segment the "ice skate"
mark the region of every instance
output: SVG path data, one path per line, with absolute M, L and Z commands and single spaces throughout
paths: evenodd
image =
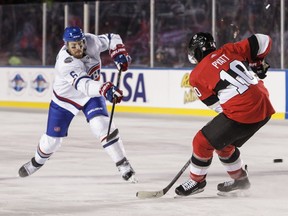
M 247 175 L 245 178 L 237 180 L 233 180 L 218 184 L 217 188 L 219 191 L 217 194 L 220 196 L 227 196 L 234 197 L 245 196 L 249 196 L 249 194 L 248 189 L 249 189 L 251 184 L 250 183 Z
M 244 193 L 241 192 L 246 191 L 250 188 L 250 182 L 249 182 L 247 170 L 244 170 L 245 174 L 242 178 L 235 180 L 228 181 L 218 184 L 217 188 L 219 192 L 218 193 L 219 196 L 238 196 L 242 195 L 246 196 L 246 194 L 248 195 L 248 193 Z
M 122 177 L 125 181 L 129 181 L 133 183 L 137 183 L 138 181 L 135 176 L 135 172 L 134 170 L 127 159 L 125 158 L 123 159 L 116 164 L 117 167 L 122 176 Z
M 188 180 L 176 188 L 175 191 L 176 195 L 183 196 L 187 196 L 192 195 L 203 192 L 206 185 L 206 180 L 200 182 L 196 182 L 191 179 Z
M 36 171 L 42 167 L 42 165 L 37 164 L 37 161 L 36 163 L 34 156 L 30 161 L 26 163 L 19 169 L 18 173 L 20 177 L 26 177 L 31 175 L 36 172 Z M 37 165 L 36 164 L 40 166 L 35 166 L 33 165 Z

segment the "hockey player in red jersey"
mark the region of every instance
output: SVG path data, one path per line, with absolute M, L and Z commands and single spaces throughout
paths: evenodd
M 267 71 L 270 66 L 264 59 L 270 51 L 272 43 L 271 39 L 268 35 L 260 34 L 255 34 L 250 37 L 239 42 L 226 44 L 217 50 L 214 39 L 210 33 L 199 32 L 192 37 L 189 43 L 188 50 L 188 57 L 190 62 L 197 65 L 190 74 L 190 84 L 193 88 L 201 101 L 209 107 L 219 113 L 196 134 L 192 143 L 193 152 L 191 157 L 190 174 L 190 179 L 179 186 L 175 189 L 176 194 L 182 196 L 186 196 L 202 192 L 206 185 L 206 176 L 213 157 L 213 152 L 215 151 L 232 180 L 218 184 L 217 188 L 220 193 L 227 193 L 237 190 L 244 190 L 250 187 L 247 170 L 243 168 L 243 161 L 241 160 L 239 148 L 250 138 L 264 125 L 268 122 L 275 111 L 269 99 L 269 94 L 262 81 L 266 76 Z

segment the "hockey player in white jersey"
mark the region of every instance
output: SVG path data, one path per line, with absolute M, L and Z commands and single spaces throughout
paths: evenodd
M 73 118 L 81 111 L 84 113 L 92 131 L 95 136 L 101 143 L 103 147 L 112 160 L 116 165 L 124 180 L 133 182 L 137 182 L 135 176 L 135 172 L 127 159 L 123 144 L 120 136 L 113 122 L 111 125 L 111 137 L 106 141 L 109 121 L 105 98 L 111 102 L 115 99 L 116 103 L 120 103 L 123 97 L 123 92 L 110 82 L 103 83 L 100 79 L 100 74 L 101 64 L 100 53 L 108 50 L 118 69 L 122 71 L 127 71 L 131 59 L 127 52 L 120 36 L 112 33 L 108 34 L 98 35 L 87 33 L 84 34 L 80 28 L 75 26 L 65 28 L 63 36 L 64 45 L 58 53 L 55 66 L 56 72 L 53 87 L 53 94 L 49 109 L 47 128 L 46 132 L 41 137 L 34 157 L 19 169 L 19 177 L 26 177 L 37 171 L 50 157 L 61 145 L 63 138 L 67 136 L 69 126 Z

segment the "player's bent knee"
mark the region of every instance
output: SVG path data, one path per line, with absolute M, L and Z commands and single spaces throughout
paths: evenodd
M 229 145 L 225 147 L 221 150 L 216 150 L 216 152 L 220 158 L 227 158 L 231 157 L 232 154 L 236 151 L 238 150 L 235 150 L 235 146 L 231 145 Z
M 97 116 L 93 118 L 92 118 L 89 123 L 91 128 L 92 132 L 96 137 L 98 139 L 101 141 L 103 138 L 107 136 L 107 133 L 109 125 L 109 121 L 110 121 L 109 117 L 105 116 Z M 112 122 L 110 131 L 112 132 L 117 129 L 116 128 L 113 122 Z
M 193 149 L 193 153 L 197 155 L 198 157 L 205 158 L 211 158 L 213 156 L 214 148 L 208 141 L 202 133 L 200 130 L 195 136 L 193 140 L 193 145 L 192 143 Z
M 56 151 L 60 148 L 62 141 L 63 138 L 59 137 L 52 137 L 45 134 L 43 134 L 40 140 L 40 149 L 45 152 L 48 153 L 52 153 Z

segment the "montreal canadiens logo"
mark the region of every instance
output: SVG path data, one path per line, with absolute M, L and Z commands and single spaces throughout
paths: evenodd
M 54 127 L 54 131 L 56 132 L 60 132 L 61 131 L 61 127 Z

